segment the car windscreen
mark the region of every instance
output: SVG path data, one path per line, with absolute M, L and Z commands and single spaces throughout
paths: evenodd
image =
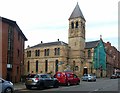
M 33 78 L 37 75 L 35 74 L 30 74 L 26 77 L 29 78 Z
M 51 78 L 50 75 L 41 75 L 42 78 Z

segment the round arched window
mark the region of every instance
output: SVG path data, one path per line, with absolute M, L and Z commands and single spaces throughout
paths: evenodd
M 73 30 L 74 26 L 74 23 L 72 21 L 71 23 L 71 27 Z
M 76 28 L 78 28 L 78 20 L 76 23 Z

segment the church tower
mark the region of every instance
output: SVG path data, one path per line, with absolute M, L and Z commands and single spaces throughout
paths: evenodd
M 83 64 L 85 61 L 85 54 L 84 50 L 85 46 L 85 23 L 86 21 L 84 17 L 78 4 L 78 2 L 74 9 L 69 19 L 69 26 L 68 39 L 68 43 L 70 48 L 69 55 L 69 61 L 71 69 L 72 71 L 73 69 L 74 73 L 79 74 L 77 75 L 82 75 L 83 73 Z

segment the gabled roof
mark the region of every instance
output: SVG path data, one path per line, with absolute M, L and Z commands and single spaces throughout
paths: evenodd
M 84 19 L 85 20 L 84 16 L 83 15 L 79 6 L 78 3 L 77 4 L 72 13 L 69 19 L 78 18 L 80 17 Z
M 62 41 L 58 41 L 54 42 L 50 42 L 46 43 L 41 43 L 31 47 L 29 48 L 34 48 L 43 47 L 47 47 L 52 46 L 61 45 L 68 46 L 68 44 Z
M 97 41 L 86 42 L 85 45 L 86 50 L 87 49 L 91 48 L 95 48 L 98 44 L 100 41 L 101 40 L 97 40 Z
M 11 24 L 11 25 L 16 27 L 17 31 L 19 31 L 20 35 L 21 34 L 25 41 L 27 41 L 27 39 L 17 24 L 16 21 L 11 20 L 3 17 L 0 17 L 0 20 L 3 20 L 1 21 L 9 24 Z

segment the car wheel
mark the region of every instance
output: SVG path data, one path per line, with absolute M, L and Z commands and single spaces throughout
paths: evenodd
M 78 81 L 77 84 L 78 86 L 80 83 L 80 81 Z
M 70 82 L 66 82 L 68 83 L 65 85 L 70 86 Z
M 12 89 L 8 87 L 9 88 L 6 88 L 4 93 L 13 93 Z
M 37 88 L 41 90 L 45 88 L 43 81 L 42 84 L 41 82 Z
M 27 89 L 31 89 L 31 86 L 27 85 L 26 86 Z
M 56 88 L 60 87 L 59 86 L 59 83 L 57 82 L 56 81 L 53 87 Z

